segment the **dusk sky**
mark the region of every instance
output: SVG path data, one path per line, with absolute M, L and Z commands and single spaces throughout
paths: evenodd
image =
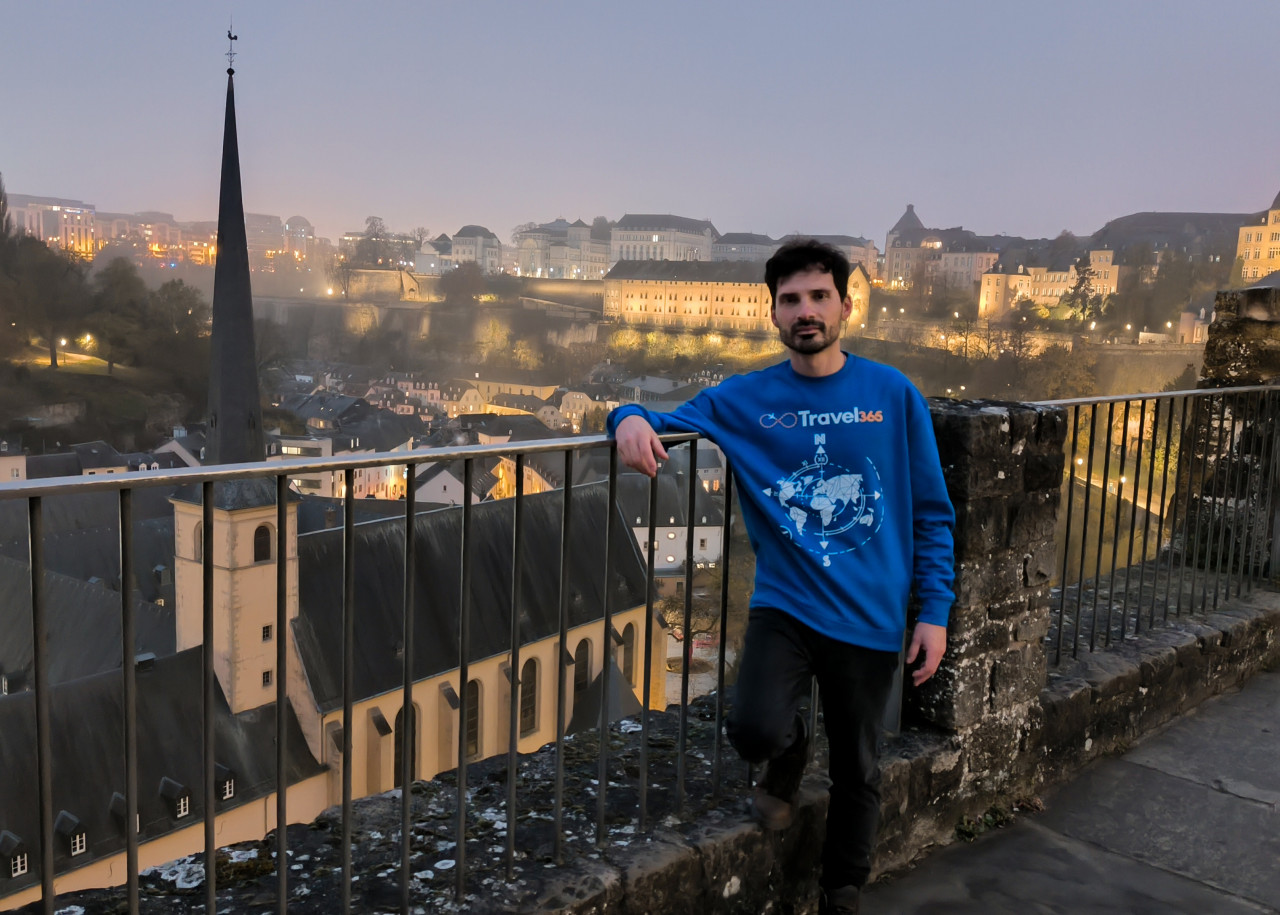
M 1280 186 L 1280 120 L 1273 111 L 1280 4 L 1274 0 L 1009 2 L 779 3 L 740 2 L 322 3 L 10 3 L 0 8 L 6 40 L 0 95 L 0 167 L 8 192 L 77 198 L 106 211 L 160 210 L 182 220 L 215 219 L 229 16 L 237 33 L 236 90 L 246 210 L 281 216 L 303 215 L 331 240 L 378 214 L 397 232 L 424 225 L 435 234 L 478 222 L 507 240 L 518 223 L 651 212 L 711 219 L 719 231 L 843 233 L 870 236 L 878 244 L 910 201 L 926 225 L 1035 236 L 1093 232 L 1110 218 L 1142 210 L 1250 212 L 1266 208 Z

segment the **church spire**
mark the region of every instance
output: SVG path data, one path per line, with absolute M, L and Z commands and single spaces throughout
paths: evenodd
M 234 101 L 233 68 L 229 67 L 227 90 L 217 236 L 217 249 L 212 310 L 213 318 L 206 464 L 237 463 L 265 460 L 265 447 L 258 385 L 248 253 L 240 173 Z

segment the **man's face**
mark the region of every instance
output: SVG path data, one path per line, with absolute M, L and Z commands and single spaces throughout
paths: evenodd
M 831 273 L 814 270 L 806 270 L 792 275 L 778 282 L 771 319 L 778 328 L 781 342 L 789 349 L 802 354 L 815 354 L 838 344 L 842 323 L 851 314 L 852 302 L 847 296 L 842 300 L 837 292 Z

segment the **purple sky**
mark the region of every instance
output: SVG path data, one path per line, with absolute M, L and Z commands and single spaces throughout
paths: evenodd
M 305 216 L 330 239 L 378 214 L 395 231 L 422 225 L 451 234 L 465 223 L 483 223 L 506 241 L 519 222 L 655 211 L 711 219 L 720 231 L 856 233 L 882 240 L 909 201 L 927 225 L 1033 236 L 1092 232 L 1110 218 L 1141 210 L 1252 212 L 1267 207 L 1280 185 L 1280 121 L 1271 110 L 1280 5 L 1273 0 L 1009 2 L 568 2 L 474 3 L 8 3 L 4 9 L 4 78 L 0 82 L 0 168 L 9 192 L 78 198 L 109 211 L 161 210 L 183 220 L 215 217 L 228 15 L 238 32 L 237 101 L 246 208 L 252 212 Z

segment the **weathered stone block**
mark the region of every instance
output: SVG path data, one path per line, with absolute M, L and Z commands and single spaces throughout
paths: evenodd
M 910 689 L 907 695 L 910 708 L 923 719 L 939 727 L 954 731 L 970 727 L 982 718 L 986 711 L 988 703 L 989 663 L 986 658 L 968 659 L 945 656 L 937 674 L 917 689 Z
M 1047 659 L 1040 645 L 1025 645 L 1018 648 L 1009 650 L 995 659 L 992 665 L 991 680 L 991 705 L 996 710 L 1006 709 L 1030 701 L 1036 697 L 1044 687 L 1047 669 Z
M 1011 641 L 1010 625 L 1002 622 L 988 622 L 963 633 L 949 634 L 948 643 L 948 654 L 956 660 L 968 660 L 990 656 L 1007 648 Z
M 1026 599 L 1020 595 L 1009 599 L 992 603 L 987 605 L 987 613 L 989 618 L 993 620 L 1006 620 L 1025 613 L 1027 609 Z
M 1000 550 L 965 561 L 965 572 L 956 579 L 957 602 L 972 606 L 983 606 L 1006 599 L 1011 595 L 1019 592 L 1023 588 L 1024 559 L 1021 554 L 1015 555 L 1005 550 Z
M 1024 556 L 1022 574 L 1022 582 L 1024 586 L 1031 587 L 1047 585 L 1053 578 L 1056 561 L 1056 550 L 1054 542 L 1050 541 L 1036 548 Z
M 1008 515 L 1007 497 L 976 497 L 955 504 L 956 519 L 955 536 L 955 551 L 957 559 L 966 561 L 984 559 L 992 552 L 1003 548 L 1006 536 Z
M 1033 606 L 1014 621 L 1014 638 L 1020 642 L 1040 644 L 1049 631 L 1051 620 L 1047 607 Z

